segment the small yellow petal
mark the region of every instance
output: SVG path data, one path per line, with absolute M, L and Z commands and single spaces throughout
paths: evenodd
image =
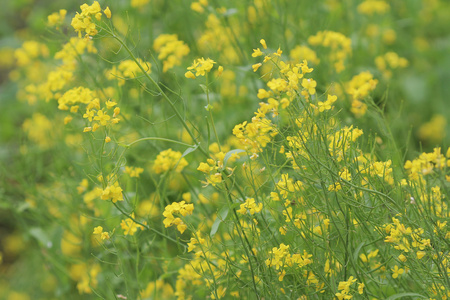
M 258 63 L 253 65 L 252 64 L 252 68 L 255 73 L 262 65 L 262 63 Z
M 194 74 L 190 71 L 189 71 L 185 73 L 185 77 L 187 78 L 194 79 L 196 78 Z
M 260 42 L 264 49 L 267 49 L 267 45 L 265 40 L 263 39 L 261 39 Z
M 108 6 L 104 11 L 105 14 L 108 19 L 112 18 L 111 17 L 111 12 Z

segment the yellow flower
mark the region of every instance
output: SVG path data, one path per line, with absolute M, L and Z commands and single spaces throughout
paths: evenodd
M 273 55 L 280 57 L 282 53 L 282 51 L 279 47 L 277 51 L 278 52 L 273 53 Z
M 400 254 L 398 257 L 399 260 L 403 262 L 405 262 L 407 259 L 405 255 L 404 254 Z
M 141 230 L 145 229 L 143 228 L 145 227 L 134 222 L 131 218 L 127 218 L 127 219 L 121 221 L 121 227 L 124 231 L 124 234 L 127 235 L 134 235 L 140 227 Z M 134 213 L 131 215 L 134 220 Z
M 358 5 L 357 9 L 359 13 L 367 15 L 379 14 L 383 14 L 387 12 L 390 8 L 389 4 L 384 1 L 380 0 L 367 0 Z
M 172 149 L 168 149 L 159 153 L 154 162 L 153 170 L 156 174 L 160 174 L 167 171 L 174 169 L 178 173 L 182 171 L 188 164 L 188 163 L 184 157 L 182 157 L 182 153 L 177 151 L 173 151 Z
M 198 168 L 196 169 L 199 171 L 200 171 L 204 173 L 208 173 L 210 172 L 212 168 L 207 163 L 201 162 Z
M 111 12 L 108 6 L 104 11 L 104 13 L 109 20 L 111 17 Z
M 180 65 L 183 57 L 187 55 L 190 51 L 189 47 L 182 41 L 178 40 L 178 36 L 175 34 L 161 34 L 154 40 L 153 46 L 154 50 L 159 53 L 158 58 L 163 61 L 163 72 L 165 72 L 177 65 Z
M 187 228 L 187 227 L 179 217 L 175 217 L 174 214 L 180 214 L 183 216 L 191 215 L 192 214 L 194 209 L 194 205 L 192 204 L 186 204 L 185 200 L 180 202 L 175 202 L 165 207 L 165 211 L 163 213 L 164 218 L 163 223 L 166 228 L 175 225 L 180 233 L 183 233 Z
M 103 230 L 102 226 L 98 226 L 94 228 L 93 234 L 100 234 L 104 231 Z
M 94 228 L 93 234 L 96 235 L 100 235 L 100 237 L 102 240 L 109 239 L 110 237 L 108 232 L 103 232 L 103 230 L 102 226 L 98 226 Z
M 129 175 L 130 177 L 139 178 L 140 174 L 143 173 L 144 169 L 143 168 L 135 167 L 131 167 L 125 166 L 125 173 Z
M 203 59 L 205 58 L 202 58 L 194 60 L 194 62 L 191 66 L 186 69 L 191 70 L 195 70 L 196 72 L 195 76 L 203 76 L 211 70 L 213 66 L 216 62 L 210 59 L 211 58 Z M 187 76 L 191 76 L 188 71 L 185 75 L 185 76 L 189 78 L 193 78 Z
M 109 109 L 110 109 L 117 105 L 117 103 L 113 101 L 109 100 L 108 101 L 107 100 L 105 104 L 108 110 Z
M 258 64 L 254 64 L 253 63 L 252 68 L 255 73 L 262 65 L 262 63 L 256 63 Z
M 185 77 L 187 78 L 194 79 L 197 77 L 190 71 L 189 71 L 185 73 Z
M 416 255 L 419 260 L 423 258 L 426 254 L 426 252 L 424 251 L 417 251 Z
M 52 13 L 52 14 L 48 16 L 48 25 L 51 26 L 55 26 L 62 24 L 67 13 L 67 10 L 63 9 L 60 9 L 59 12 Z
M 365 285 L 364 283 L 359 283 L 358 286 L 358 292 L 359 294 L 363 294 Z
M 71 122 L 73 118 L 72 116 L 66 116 L 64 119 L 64 123 L 65 125 Z
M 315 88 L 317 85 L 316 81 L 312 79 L 308 78 L 310 79 L 303 78 L 302 83 L 302 87 L 306 89 L 310 95 L 314 95 L 316 92 Z
M 393 279 L 398 278 L 398 276 L 404 273 L 404 269 L 402 268 L 400 268 L 396 265 L 395 264 L 394 269 L 391 269 L 393 273 L 392 276 Z
M 263 55 L 262 51 L 258 48 L 257 49 L 253 49 L 252 57 L 258 57 Z
M 98 110 L 100 111 L 97 111 L 97 116 L 94 117 L 94 121 L 95 120 L 99 121 L 102 126 L 106 126 L 107 125 L 107 121 L 109 121 L 111 117 L 102 110 Z
M 239 210 L 236 211 L 243 215 L 244 215 L 248 213 L 251 215 L 258 213 L 262 210 L 263 206 L 262 202 L 257 205 L 254 198 L 249 198 L 247 199 L 246 199 L 245 203 L 241 204 Z
M 101 235 L 101 239 L 104 240 L 106 239 L 110 239 L 110 236 L 108 232 L 102 232 Z
M 120 114 L 120 108 L 119 107 L 115 107 L 114 110 L 113 118 L 114 118 L 118 115 Z
M 118 201 L 123 201 L 122 188 L 118 186 L 117 182 L 116 184 L 108 186 L 102 191 L 101 198 L 103 200 L 112 200 L 113 203 L 116 203 Z
M 267 45 L 265 40 L 263 39 L 261 39 L 260 42 L 264 49 L 267 49 Z
M 149 0 L 131 0 L 131 6 L 135 8 L 139 8 L 144 6 L 151 1 Z

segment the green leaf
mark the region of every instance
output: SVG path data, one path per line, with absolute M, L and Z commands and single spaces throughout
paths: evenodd
M 17 212 L 21 213 L 30 208 L 31 207 L 29 203 L 27 202 L 21 202 L 17 207 Z
M 361 242 L 355 250 L 354 255 L 353 257 L 355 262 L 358 260 L 359 255 L 358 255 L 361 249 L 365 244 L 365 242 L 362 242 L 362 244 Z
M 236 149 L 232 150 L 226 153 L 226 155 L 225 155 L 223 163 L 224 167 L 225 168 L 227 164 L 227 162 L 232 155 L 236 153 L 240 153 L 245 152 L 247 151 L 240 149 Z
M 6 201 L 4 202 L 0 202 L 0 209 L 6 209 L 4 210 L 12 208 L 12 204 L 11 206 L 10 202 L 6 202 Z
M 223 207 L 218 213 L 216 218 L 211 228 L 210 236 L 213 237 L 216 233 L 222 221 L 224 221 L 228 215 L 229 209 L 228 207 Z
M 428 298 L 424 296 L 416 293 L 410 293 L 406 292 L 408 293 L 402 293 L 393 295 L 386 299 L 388 300 L 392 300 L 401 298 L 406 297 L 419 297 L 424 299 Z
M 207 94 L 208 88 L 206 85 L 202 84 L 198 85 L 201 87 L 205 94 L 206 92 Z
M 239 11 L 235 8 L 231 8 L 227 10 L 226 11 L 223 15 L 223 16 L 228 17 L 233 15 L 237 13 Z
M 185 150 L 183 154 L 182 153 L 182 157 L 184 157 L 190 153 L 196 150 L 199 146 L 200 145 L 196 145 L 194 146 L 189 148 Z
M 45 232 L 40 228 L 38 227 L 34 227 L 29 230 L 29 234 L 37 240 L 42 246 L 50 248 L 52 244 L 51 240 L 49 238 Z

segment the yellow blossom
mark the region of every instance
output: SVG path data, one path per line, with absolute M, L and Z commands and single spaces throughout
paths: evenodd
M 111 18 L 111 12 L 109 8 L 110 7 L 106 7 L 106 9 L 104 11 L 105 16 L 109 19 Z
M 419 260 L 423 258 L 426 254 L 426 252 L 424 251 L 418 251 L 417 250 L 416 255 Z
M 253 49 L 252 57 L 258 57 L 263 55 L 262 51 L 258 48 L 257 49 Z
M 194 62 L 191 66 L 186 69 L 191 70 L 195 70 L 195 76 L 205 76 L 213 67 L 213 66 L 216 62 L 210 59 L 211 58 L 203 59 L 205 58 L 202 58 L 194 60 Z M 189 78 L 193 78 L 187 76 L 191 76 L 192 75 L 188 74 L 190 72 L 186 72 L 185 76 Z
M 125 173 L 129 175 L 130 177 L 139 178 L 140 174 L 144 172 L 144 169 L 139 167 L 133 167 L 125 166 Z
M 159 153 L 154 162 L 153 169 L 156 174 L 159 174 L 173 169 L 177 172 L 181 172 L 188 164 L 188 163 L 184 157 L 182 157 L 182 153 L 177 151 L 173 151 L 172 149 L 168 149 Z
M 398 278 L 398 276 L 404 273 L 404 269 L 402 268 L 400 268 L 396 265 L 395 264 L 394 269 L 391 269 L 393 273 L 392 276 L 393 279 Z
M 128 218 L 124 220 L 121 221 L 121 227 L 124 231 L 124 234 L 127 235 L 133 235 L 137 232 L 137 228 L 138 229 L 144 230 L 144 226 L 140 225 L 133 221 L 133 220 L 135 218 L 134 213 L 131 216 L 133 219 L 130 218 Z
M 260 42 L 264 49 L 267 49 L 267 45 L 265 40 L 263 39 L 261 39 Z

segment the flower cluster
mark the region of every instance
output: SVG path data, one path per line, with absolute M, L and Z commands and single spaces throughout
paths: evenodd
M 119 185 L 117 182 L 113 183 L 115 184 L 109 185 L 104 189 L 102 190 L 101 197 L 102 200 L 110 200 L 114 203 L 116 203 L 118 201 L 123 201 L 123 193 L 122 195 L 123 190 Z
M 274 266 L 277 271 L 278 271 L 279 281 L 283 281 L 284 277 L 286 274 L 286 268 L 295 266 L 294 270 L 308 265 L 312 263 L 311 254 L 309 254 L 304 250 L 302 255 L 297 253 L 291 255 L 289 251 L 290 247 L 291 246 L 281 243 L 279 247 L 274 247 L 269 253 L 270 258 L 266 259 L 265 264 L 270 267 Z M 298 272 L 297 270 L 292 272 Z
M 94 36 L 98 33 L 97 27 L 92 18 L 93 17 L 98 21 L 100 21 L 102 16 L 100 4 L 96 0 L 92 5 L 84 4 L 80 6 L 81 13 L 77 12 L 71 23 L 72 26 L 81 38 L 83 32 L 86 32 L 85 37 Z M 108 17 L 106 18 L 111 18 L 111 12 L 108 7 L 104 10 L 104 14 Z
M 107 79 L 112 80 L 117 80 L 120 87 L 125 84 L 126 80 L 134 79 L 141 75 L 142 71 L 141 67 L 144 68 L 146 73 L 151 73 L 151 63 L 144 61 L 138 58 L 136 63 L 134 60 L 125 60 L 120 62 L 118 66 L 114 65 L 111 69 L 106 72 Z
M 179 174 L 188 164 L 187 160 L 183 157 L 181 152 L 175 151 L 169 148 L 169 149 L 163 151 L 158 154 L 154 162 L 153 170 L 156 174 L 160 174 L 169 171 L 173 170 Z
M 247 151 L 251 153 L 256 153 L 261 152 L 263 148 L 267 146 L 267 143 L 271 141 L 274 136 L 278 134 L 275 126 L 269 119 L 263 118 L 253 117 L 251 123 L 244 121 L 243 123 L 236 125 L 233 129 L 233 133 L 239 140 L 244 146 Z
M 208 1 L 206 0 L 198 0 L 200 1 L 195 1 L 191 3 L 190 8 L 194 11 L 198 12 L 199 13 L 203 13 L 205 11 L 205 7 L 209 6 L 208 5 Z
M 202 32 L 201 36 L 197 39 L 197 43 L 202 53 L 208 53 L 212 51 L 220 53 L 218 60 L 230 64 L 239 62 L 239 55 L 237 50 L 233 45 L 233 32 L 237 35 L 242 31 L 237 24 L 233 24 L 231 28 L 223 25 L 219 15 L 215 13 L 210 13 L 207 18 L 205 25 L 206 29 Z
M 36 41 L 25 41 L 22 46 L 14 51 L 14 57 L 18 66 L 25 66 L 31 64 L 32 61 L 39 57 L 46 57 L 49 55 L 49 51 L 48 46 L 44 44 Z
M 175 202 L 165 207 L 163 214 L 164 218 L 163 223 L 165 227 L 177 226 L 177 228 L 180 233 L 184 233 L 187 228 L 186 224 L 182 220 L 181 218 L 174 216 L 175 215 L 187 216 L 192 214 L 194 209 L 194 204 L 188 204 L 184 201 L 179 202 Z
M 74 70 L 77 64 L 79 56 L 80 56 L 86 52 L 89 53 L 97 53 L 97 50 L 94 45 L 92 40 L 88 39 L 84 39 L 75 37 L 71 37 L 69 41 L 62 46 L 62 49 L 55 53 L 54 58 L 57 59 L 62 60 L 63 64 L 63 68 L 67 70 Z
M 130 216 L 133 218 L 128 218 L 124 220 L 121 221 L 120 225 L 123 230 L 125 235 L 129 235 L 133 236 L 137 231 L 139 229 L 144 230 L 144 226 L 136 223 L 134 220 L 134 218 L 135 218 L 134 213 Z M 146 224 L 146 222 L 143 223 Z
M 139 167 L 133 167 L 125 166 L 125 171 L 123 172 L 127 174 L 132 178 L 136 178 L 140 177 L 140 174 L 144 172 L 144 169 Z
M 178 40 L 178 36 L 175 34 L 160 34 L 155 40 L 153 44 L 154 50 L 159 53 L 158 55 L 158 59 L 163 61 L 163 72 L 166 72 L 171 69 L 175 66 L 180 65 L 182 60 L 190 51 L 189 47 L 182 41 Z
M 240 204 L 240 208 L 237 212 L 243 215 L 247 214 L 253 215 L 256 213 L 258 213 L 262 211 L 263 205 L 262 203 L 256 204 L 254 198 L 247 198 L 243 204 Z
M 315 51 L 308 47 L 304 45 L 297 45 L 291 50 L 289 54 L 290 58 L 296 62 L 301 62 L 305 60 L 314 65 L 318 65 L 320 63 L 320 59 L 317 57 L 317 53 Z
M 367 71 L 358 74 L 354 76 L 350 81 L 346 83 L 346 93 L 351 96 L 351 112 L 357 117 L 361 117 L 366 113 L 367 109 L 367 104 L 362 101 L 377 87 L 378 80 L 374 79 L 372 74 Z
M 358 12 L 361 14 L 368 15 L 370 16 L 376 14 L 384 14 L 389 11 L 390 7 L 389 3 L 386 2 L 382 0 L 365 0 L 365 1 L 359 4 L 357 8 Z
M 353 296 L 350 289 L 353 284 L 358 280 L 352 276 L 350 276 L 348 280 L 339 282 L 338 289 L 339 292 L 334 295 L 340 300 L 347 299 L 351 299 L 354 297 Z M 363 294 L 364 292 L 364 287 L 365 287 L 364 283 L 359 283 L 357 289 L 359 294 Z
M 353 128 L 353 124 L 352 126 L 348 127 L 347 126 L 333 133 L 328 136 L 329 146 L 329 150 L 332 155 L 336 157 L 339 162 L 344 159 L 346 151 L 350 149 L 353 143 L 363 134 L 362 130 L 357 128 Z
M 55 12 L 48 16 L 48 25 L 51 26 L 55 26 L 58 28 L 64 21 L 66 14 L 67 14 L 67 10 L 63 9 L 60 9 L 59 12 Z
M 33 141 L 42 149 L 47 149 L 53 146 L 55 141 L 54 140 L 55 130 L 54 126 L 50 120 L 44 115 L 39 113 L 34 113 L 31 118 L 26 119 L 22 125 L 22 129 L 27 135 L 29 139 Z
M 101 239 L 102 240 L 106 240 L 110 239 L 110 236 L 108 232 L 104 232 L 102 226 L 97 226 L 96 228 L 95 226 L 93 233 L 95 236 L 99 236 Z
M 332 31 L 319 31 L 317 34 L 308 38 L 308 43 L 313 46 L 321 46 L 330 50 L 329 57 L 330 62 L 338 73 L 342 72 L 345 68 L 345 63 L 346 59 L 350 56 L 352 52 L 351 43 L 351 39 L 347 37 L 341 33 Z
M 82 132 L 94 132 L 102 126 L 112 126 L 118 123 L 121 120 L 117 117 L 120 113 L 120 109 L 115 101 L 109 100 L 105 102 L 105 107 L 101 108 L 100 104 L 100 100 L 97 98 L 93 98 L 86 107 L 86 111 L 83 115 L 83 118 L 87 120 L 91 126 L 86 126 Z M 108 142 L 111 140 L 110 139 L 104 140 Z M 112 116 L 107 112 L 111 113 L 112 110 Z M 92 122 L 96 120 L 98 122 Z
M 397 53 L 393 52 L 387 52 L 386 54 L 378 56 L 375 58 L 375 62 L 377 69 L 381 72 L 382 72 L 384 78 L 386 79 L 390 79 L 393 75 L 393 70 L 399 69 L 407 67 L 409 63 L 407 59 L 399 56 Z
M 201 237 L 201 232 L 196 232 L 194 237 L 191 237 L 190 242 L 186 245 L 188 245 L 188 252 L 194 251 L 200 245 L 204 245 L 206 244 L 206 240 L 205 239 Z
M 422 140 L 430 143 L 431 144 L 438 143 L 442 141 L 445 135 L 445 129 L 447 124 L 447 120 L 441 113 L 436 115 L 432 116 L 431 120 L 427 122 L 420 126 L 417 133 L 418 137 Z
M 333 109 L 333 106 L 332 106 L 337 100 L 337 96 L 328 94 L 327 99 L 326 101 L 319 101 L 317 102 L 317 106 L 311 103 L 311 106 L 319 112 L 322 112 L 327 111 Z
M 102 270 L 98 263 L 94 263 L 92 264 L 87 262 L 85 263 L 81 263 L 73 264 L 70 268 L 69 274 L 71 279 L 77 282 L 76 287 L 80 294 L 86 293 L 87 294 L 92 294 L 92 289 L 97 287 L 99 282 L 98 277 Z
M 429 153 L 423 153 L 417 158 L 413 160 L 408 160 L 405 162 L 404 169 L 407 171 L 409 179 L 413 181 L 420 182 L 424 179 L 424 176 L 429 175 L 442 170 L 446 167 L 450 167 L 450 146 L 445 155 L 441 153 L 441 148 L 439 147 L 434 149 L 434 151 Z M 450 176 L 446 178 L 449 182 Z
M 188 78 L 195 79 L 197 75 L 198 76 L 205 76 L 207 72 L 208 74 L 213 67 L 213 66 L 216 62 L 209 58 L 205 59 L 204 58 L 200 58 L 195 60 L 191 66 L 187 68 L 189 70 L 185 73 L 185 77 Z M 195 71 L 195 75 L 193 72 L 191 71 Z
M 283 200 L 283 201 L 289 198 L 292 198 L 295 191 L 300 191 L 302 188 L 302 182 L 300 181 L 293 182 L 295 181 L 291 178 L 289 178 L 289 174 L 281 174 L 280 179 L 276 184 L 275 187 L 276 192 L 271 192 L 270 196 L 273 201 L 279 201 Z
M 381 295 L 385 298 L 414 293 L 430 299 L 450 299 L 447 277 L 450 269 L 448 187 L 450 180 L 450 150 L 427 150 L 445 139 L 445 112 L 422 125 L 404 148 L 401 122 L 389 123 L 397 112 L 407 124 L 417 120 L 427 121 L 434 114 L 405 114 L 396 110 L 397 95 L 414 96 L 421 107 L 420 96 L 437 94 L 415 83 L 417 66 L 428 66 L 429 54 L 437 53 L 440 34 L 433 27 L 441 28 L 450 4 L 442 0 L 430 1 L 413 19 L 408 12 L 418 5 L 392 4 L 385 0 L 329 1 L 308 8 L 286 1 L 284 6 L 268 0 L 254 0 L 248 5 L 232 5 L 232 1 L 218 1 L 194 0 L 182 7 L 157 0 L 149 7 L 149 0 L 132 0 L 119 3 L 124 12 L 111 19 L 111 10 L 103 10 L 97 1 L 81 5 L 81 11 L 72 13 L 72 27 L 68 26 L 64 8 L 47 16 L 47 33 L 58 34 L 59 45 L 28 40 L 18 49 L 0 49 L 0 70 L 11 71 L 12 87 L 3 89 L 7 98 L 17 90 L 17 102 L 0 111 L 0 159 L 12 157 L 3 165 L 6 183 L 0 192 L 8 202 L 1 208 L 15 212 L 5 222 L 15 230 L 7 234 L 0 253 L 0 261 L 13 270 L 16 260 L 26 266 L 30 258 L 21 254 L 30 245 L 30 254 L 42 253 L 51 260 L 30 260 L 46 264 L 45 277 L 67 274 L 69 278 L 43 279 L 35 298 L 73 297 L 74 292 L 108 299 L 114 289 L 114 298 L 209 299 L 354 299 Z M 12 288 L 39 285 L 19 282 L 1 291 L 9 299 L 24 298 Z M 403 71 L 410 58 L 403 45 L 416 45 L 414 61 L 407 73 Z M 408 30 L 398 31 L 398 17 L 408 21 Z M 426 151 L 412 156 L 420 139 Z M 327 18 L 328 22 L 309 23 L 315 16 Z M 155 53 L 154 61 L 150 65 L 148 47 Z M 208 102 L 202 115 L 199 101 Z M 14 37 L 30 36 L 25 29 Z M 407 35 L 420 28 L 418 38 Z M 13 125 L 22 123 L 21 135 Z M 178 149 L 163 148 L 169 143 Z M 19 174 L 30 180 L 17 180 Z M 189 54 L 196 60 L 185 61 Z

